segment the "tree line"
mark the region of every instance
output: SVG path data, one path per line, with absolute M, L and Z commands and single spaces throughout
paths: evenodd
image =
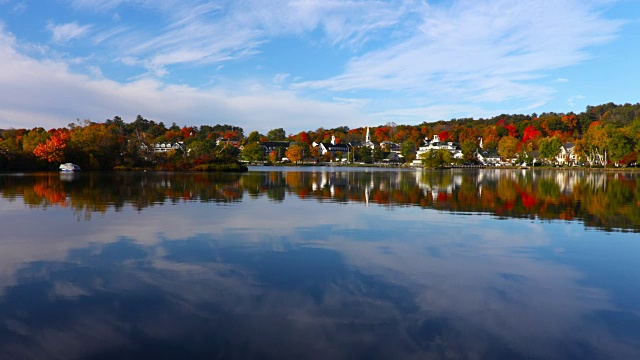
M 368 162 L 380 161 L 385 155 L 384 142 L 390 142 L 400 145 L 400 153 L 406 163 L 415 159 L 416 151 L 425 138 L 431 139 L 435 134 L 443 141 L 458 142 L 464 156 L 464 162 L 473 161 L 482 139 L 483 150 L 498 154 L 505 160 L 520 157 L 522 161 L 528 161 L 530 152 L 538 152 L 541 159 L 551 163 L 560 152 L 562 144 L 573 143 L 580 162 L 596 166 L 636 164 L 640 148 L 640 103 L 620 105 L 609 103 L 596 106 L 588 106 L 582 113 L 547 113 L 526 115 L 518 114 L 504 114 L 486 119 L 463 118 L 416 125 L 399 125 L 393 122 L 369 128 L 370 138 L 377 145 L 372 149 L 364 147 L 354 149 L 349 160 Z M 327 153 L 322 158 L 314 148 L 313 143 L 329 142 L 332 137 L 343 143 L 356 144 L 364 140 L 367 129 L 343 126 L 330 129 L 319 128 L 314 131 L 304 131 L 286 136 L 283 129 L 275 129 L 268 132 L 266 136 L 253 132 L 253 139 L 293 141 L 296 147 L 290 152 L 297 158 L 303 156 L 332 160 L 335 155 Z M 260 154 L 257 144 L 246 151 L 247 158 L 253 160 L 275 160 L 280 154 L 271 154 L 271 159 Z M 449 154 L 445 152 L 431 154 L 435 159 L 424 159 L 443 162 Z
M 207 169 L 225 164 L 237 164 L 238 160 L 275 162 L 284 157 L 290 156 L 302 161 L 306 159 L 335 160 L 336 154 L 329 153 L 321 155 L 315 143 L 328 143 L 334 136 L 338 143 L 358 144 L 365 140 L 366 128 L 351 128 L 344 126 L 329 129 L 321 128 L 288 135 L 284 128 L 275 128 L 264 134 L 254 131 L 245 136 L 243 128 L 232 125 L 170 126 L 139 116 L 129 124 L 117 116 L 100 123 L 85 120 L 57 129 L 6 129 L 0 131 L 0 170 L 24 170 L 51 169 L 61 162 L 72 162 L 91 170 L 108 170 L 116 168 L 155 168 L 165 170 Z M 391 122 L 384 125 L 370 127 L 370 138 L 376 145 L 373 149 L 361 147 L 348 154 L 337 154 L 354 161 L 375 162 L 385 157 L 385 142 L 398 144 L 404 161 L 409 162 L 415 158 L 416 151 L 425 138 L 431 138 L 437 134 L 442 141 L 458 142 L 466 161 L 472 160 L 481 138 L 484 150 L 496 152 L 506 160 L 538 150 L 541 158 L 552 160 L 562 144 L 572 142 L 582 162 L 598 166 L 635 164 L 640 150 L 640 103 L 620 105 L 609 103 L 596 106 L 589 106 L 581 113 L 504 114 L 486 119 L 463 118 L 412 125 L 401 125 Z M 181 147 L 162 153 L 153 152 L 153 143 L 181 143 Z M 289 142 L 287 151 L 284 146 L 265 154 L 261 143 L 283 141 Z M 238 142 L 220 141 L 216 141 L 221 138 Z
M 174 123 L 170 126 L 139 116 L 129 124 L 117 116 L 100 123 L 85 120 L 70 124 L 66 127 L 46 130 L 40 127 L 31 129 L 8 129 L 0 132 L 0 169 L 9 170 L 54 170 L 61 162 L 72 162 L 87 170 L 103 170 L 149 168 L 161 170 L 238 170 L 242 168 L 238 163 L 239 149 L 226 143 L 219 145 L 215 139 L 221 138 L 244 138 L 243 129 L 232 125 L 205 125 L 198 127 L 180 127 Z M 179 143 L 180 146 L 165 152 L 154 152 L 154 145 L 158 143 Z

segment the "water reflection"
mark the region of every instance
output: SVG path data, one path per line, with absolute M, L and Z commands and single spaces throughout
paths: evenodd
M 554 206 L 560 209 L 574 197 L 577 209 L 583 209 L 584 189 L 594 187 L 632 201 L 637 192 L 634 178 L 577 176 L 559 186 L 556 173 L 489 172 L 259 172 L 242 175 L 117 174 L 111 175 L 84 174 L 70 183 L 52 175 L 2 177 L 0 209 L 0 317 L 0 358 L 210 358 L 409 359 L 414 358 L 457 359 L 634 359 L 640 354 L 640 277 L 635 270 L 640 247 L 636 234 L 586 231 L 579 221 L 531 221 L 531 215 L 544 219 L 541 210 Z M 91 221 L 77 221 L 68 211 L 88 215 Z M 524 204 L 523 193 L 533 198 Z
M 287 195 L 322 202 L 357 202 L 387 206 L 415 206 L 453 212 L 492 214 L 499 217 L 582 221 L 586 226 L 609 231 L 620 230 L 638 232 L 640 228 L 640 184 L 636 175 L 631 173 L 576 171 L 489 170 L 473 171 L 368 171 L 348 170 L 330 171 L 314 169 L 303 171 L 254 171 L 247 174 L 112 174 L 108 175 L 44 174 L 37 176 L 0 176 L 0 195 L 12 201 L 23 200 L 26 205 L 37 207 L 61 206 L 70 208 L 81 217 L 89 220 L 94 212 L 105 213 L 110 207 L 118 211 L 127 205 L 139 210 L 160 204 L 193 201 L 228 203 L 241 201 L 245 193 L 252 199 L 266 197 L 275 202 L 282 202 Z

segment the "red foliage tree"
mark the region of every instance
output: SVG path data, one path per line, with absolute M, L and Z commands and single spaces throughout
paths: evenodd
M 299 134 L 299 141 L 307 144 L 311 144 L 311 140 L 309 136 L 306 132 L 305 132 L 304 131 Z
M 447 141 L 450 137 L 450 133 L 446 130 L 442 130 L 438 135 L 439 139 L 444 142 L 445 141 Z
M 531 125 L 524 129 L 522 142 L 523 141 L 524 142 L 528 141 L 532 141 L 536 140 L 542 136 L 542 132 L 534 127 Z
M 509 124 L 505 126 L 505 130 L 506 128 L 508 130 L 509 136 L 518 138 L 518 131 L 513 124 Z
M 387 126 L 381 126 L 376 129 L 373 135 L 374 139 L 378 142 L 386 141 L 390 139 L 389 138 L 390 128 Z
M 193 127 L 188 127 L 185 126 L 181 129 L 182 139 L 185 140 L 189 138 L 193 135 Z

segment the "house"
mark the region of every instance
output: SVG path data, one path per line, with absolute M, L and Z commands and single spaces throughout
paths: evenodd
M 393 152 L 390 152 L 382 161 L 385 163 L 399 163 L 402 161 L 402 157 L 398 154 L 400 153 Z
M 260 143 L 263 152 L 265 156 L 269 156 L 274 151 L 278 154 L 278 158 L 284 157 L 284 152 L 288 149 L 290 145 L 290 141 L 266 141 Z
M 559 165 L 572 165 L 577 163 L 577 156 L 574 151 L 575 147 L 574 143 L 569 142 L 561 145 L 560 152 L 556 157 L 555 160 Z
M 527 156 L 532 159 L 532 164 L 530 165 L 536 166 L 542 164 L 542 160 L 541 160 L 539 151 L 530 151 L 532 152 L 527 152 Z
M 227 138 L 220 137 L 216 139 L 216 146 L 225 145 L 231 145 L 237 148 L 239 147 L 239 139 Z
M 380 143 L 380 148 L 385 152 L 389 152 L 398 153 L 398 155 L 401 151 L 401 145 L 390 141 L 384 141 Z
M 492 151 L 484 150 L 480 148 L 476 152 L 476 157 L 478 161 L 482 164 L 486 166 L 494 166 L 501 163 L 501 157 L 496 153 Z
M 178 150 L 180 149 L 184 151 L 186 148 L 184 142 L 180 141 L 181 142 L 171 143 L 156 143 L 152 144 L 151 149 L 152 152 L 157 153 L 164 153 L 173 150 Z M 144 151 L 150 150 L 148 146 L 144 144 L 141 144 L 139 148 Z
M 454 142 L 444 142 L 440 140 L 438 135 L 434 135 L 433 140 L 424 139 L 424 145 L 419 147 L 419 149 L 416 154 L 416 160 L 413 161 L 412 165 L 421 165 L 421 155 L 426 153 L 430 151 L 447 150 L 452 154 L 454 159 L 462 159 L 463 155 L 460 147 L 458 143 Z
M 336 141 L 335 136 L 332 135 L 331 143 L 322 143 L 318 144 L 314 142 L 313 145 L 314 147 L 319 146 L 320 152 L 323 155 L 330 153 L 332 158 L 336 156 L 339 152 L 343 157 L 347 157 L 347 155 L 350 151 L 349 145 L 345 144 L 337 144 Z

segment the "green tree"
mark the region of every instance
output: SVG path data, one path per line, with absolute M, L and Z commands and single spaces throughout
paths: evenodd
M 273 129 L 268 132 L 267 135 L 267 139 L 271 141 L 282 141 L 286 139 L 286 133 L 284 129 L 282 128 L 276 128 L 278 129 Z
M 605 166 L 607 162 L 607 147 L 610 140 L 606 130 L 599 121 L 591 123 L 591 124 L 581 140 L 579 149 L 580 151 L 580 155 L 584 155 L 588 162 L 592 164 L 596 163 Z
M 117 136 L 113 133 L 103 124 L 92 123 L 88 120 L 84 120 L 84 125 L 74 126 L 70 133 L 70 138 L 68 144 L 68 153 L 71 161 L 79 164 L 84 169 L 112 169 L 115 161 L 118 157 L 120 148 L 117 142 Z
M 405 162 L 410 162 L 415 159 L 416 150 L 417 148 L 416 144 L 413 140 L 409 139 L 401 143 L 401 146 L 400 153 L 403 157 L 405 160 Z
M 373 150 L 372 153 L 372 158 L 374 163 L 376 163 L 382 161 L 384 158 L 384 153 L 380 146 L 379 145 L 375 145 Z
M 556 157 L 560 154 L 562 145 L 561 141 L 557 137 L 546 137 L 539 140 L 539 147 L 540 157 L 545 160 L 549 163 L 555 162 Z
M 245 141 L 245 144 L 248 144 L 255 143 L 259 142 L 263 135 L 262 135 L 257 131 L 252 131 L 248 136 Z
M 469 162 L 474 160 L 475 158 L 475 154 L 479 147 L 477 142 L 476 141 L 471 139 L 466 139 L 468 140 L 464 140 L 461 144 L 461 148 L 463 155 L 465 161 Z
M 23 151 L 27 153 L 32 153 L 35 148 L 40 144 L 45 143 L 49 138 L 51 134 L 42 128 L 35 128 L 30 131 L 24 135 L 23 140 Z
M 358 161 L 369 164 L 373 162 L 372 152 L 370 148 L 366 146 L 361 146 L 357 151 L 357 161 Z
M 341 151 L 337 151 L 335 154 L 335 158 L 336 160 L 341 162 L 344 156 L 344 155 Z
M 187 151 L 190 156 L 195 158 L 213 154 L 216 146 L 214 141 L 209 140 L 195 140 L 190 142 L 187 146 Z
M 451 153 L 447 150 L 443 149 L 437 150 L 430 150 L 427 152 L 420 155 L 423 166 L 430 168 L 442 167 L 450 165 L 453 161 L 453 157 Z
M 0 150 L 9 153 L 17 153 L 21 151 L 23 147 L 22 144 L 24 136 L 21 136 L 22 131 L 20 131 L 13 129 L 9 129 L 11 130 L 6 130 L 1 133 L 0 140 L 1 145 L 0 146 Z
M 609 154 L 609 158 L 617 167 L 622 159 L 629 154 L 634 151 L 634 143 L 632 139 L 626 135 L 626 133 L 622 129 L 611 128 L 609 132 L 609 136 L 610 140 L 608 146 Z
M 244 146 L 240 154 L 241 158 L 246 161 L 253 162 L 263 161 L 265 157 L 261 145 L 257 142 L 252 142 Z

